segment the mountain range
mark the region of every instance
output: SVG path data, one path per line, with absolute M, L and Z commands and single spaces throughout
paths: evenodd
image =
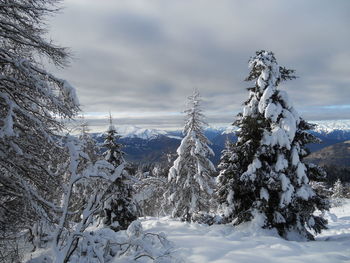
M 343 168 L 350 167 L 350 140 L 349 140 L 342 142 L 331 145 L 324 148 L 318 151 L 311 153 L 306 159 L 311 162 L 322 166 L 332 166 L 338 168 Z
M 123 150 L 126 154 L 125 156 L 128 161 L 140 163 L 148 163 L 161 161 L 166 159 L 168 154 L 175 154 L 182 138 L 182 133 L 180 130 L 170 131 L 142 128 L 131 126 L 122 126 L 117 128 L 118 133 L 121 135 L 120 141 L 124 146 Z M 341 120 L 337 121 L 328 121 L 312 122 L 317 124 L 316 128 L 310 132 L 322 140 L 322 143 L 318 144 L 311 144 L 307 146 L 313 154 L 321 150 L 327 151 L 328 147 L 345 141 L 350 140 L 350 120 Z M 233 142 L 236 141 L 235 130 L 231 125 L 227 127 L 207 127 L 204 132 L 206 136 L 212 143 L 211 147 L 216 155 L 212 159 L 215 165 L 219 162 L 220 156 L 225 144 L 226 140 Z M 93 136 L 100 144 L 103 140 L 103 134 L 99 133 L 94 133 Z M 328 155 L 323 154 L 322 156 L 329 156 L 326 158 L 339 153 L 339 151 L 334 151 Z

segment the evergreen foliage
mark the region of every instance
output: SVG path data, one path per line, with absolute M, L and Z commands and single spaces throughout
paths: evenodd
M 346 197 L 344 195 L 345 190 L 343 185 L 340 179 L 338 179 L 334 184 L 332 190 L 333 192 L 332 197 L 335 198 L 342 198 Z
M 106 201 L 104 207 L 104 224 L 116 231 L 122 230 L 126 230 L 131 223 L 133 221 L 137 219 L 137 209 L 133 199 L 132 179 L 125 168 L 122 173 L 116 179 L 106 192 L 107 195 L 112 194 L 111 198 Z M 110 115 L 110 125 L 107 132 L 103 146 L 106 149 L 103 154 L 105 160 L 111 164 L 117 169 L 122 165 L 126 166 L 126 162 L 123 156 L 122 147 L 117 141 L 120 137 L 112 123 L 112 119 Z
M 263 219 L 262 227 L 269 228 L 276 228 L 281 236 L 287 238 L 295 238 L 314 239 L 308 228 L 318 233 L 326 227 L 327 220 L 313 214 L 316 209 L 323 210 L 328 208 L 328 203 L 324 198 L 313 191 L 308 180 L 318 181 L 326 175 L 318 166 L 305 164 L 302 159 L 309 153 L 304 145 L 319 141 L 307 131 L 315 127 L 302 119 L 295 110 L 285 91 L 278 90 L 277 87 L 282 81 L 294 79 L 294 70 L 287 69 L 278 65 L 273 52 L 259 51 L 249 60 L 250 73 L 245 81 L 254 81 L 254 86 L 248 89 L 249 93 L 249 98 L 244 104 L 243 112 L 238 114 L 234 125 L 240 129 L 237 131 L 238 141 L 231 149 L 225 149 L 221 160 L 217 194 L 226 219 L 237 224 L 250 221 L 254 218 L 259 217 Z
M 169 188 L 168 192 L 169 196 L 168 201 L 172 208 L 172 216 L 181 218 L 187 221 L 191 221 L 193 214 L 202 211 L 209 211 L 209 203 L 213 190 L 212 176 L 216 169 L 208 157 L 214 154 L 209 146 L 210 142 L 205 136 L 203 132 L 203 128 L 206 124 L 204 121 L 204 116 L 200 107 L 200 94 L 195 90 L 189 98 L 189 108 L 185 110 L 186 116 L 186 121 L 183 132 L 185 136 L 182 140 L 177 152 L 178 156 L 173 165 L 170 169 L 168 178 L 169 182 Z
M 104 142 L 102 146 L 102 147 L 106 149 L 103 153 L 104 159 L 116 167 L 120 165 L 125 162 L 123 155 L 124 155 L 123 151 L 122 150 L 122 144 L 118 143 L 118 141 L 121 137 L 117 132 L 114 126 L 113 127 L 111 116 L 110 118 L 110 125 L 106 133 Z

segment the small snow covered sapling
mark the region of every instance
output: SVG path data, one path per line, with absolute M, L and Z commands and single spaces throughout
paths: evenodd
M 209 146 L 210 142 L 204 135 L 203 129 L 206 124 L 204 121 L 204 116 L 200 107 L 200 94 L 195 90 L 192 96 L 189 97 L 189 108 L 185 111 L 187 120 L 186 121 L 183 132 L 185 136 L 182 140 L 180 145 L 177 150 L 178 156 L 173 165 L 170 169 L 168 178 L 169 182 L 168 193 L 168 203 L 172 208 L 172 216 L 181 218 L 187 221 L 191 221 L 193 214 L 202 211 L 209 212 L 209 201 L 213 192 L 213 181 L 212 176 L 215 171 L 215 167 L 209 159 L 209 157 L 215 154 Z
M 305 144 L 318 142 L 317 138 L 308 133 L 314 126 L 303 120 L 295 110 L 285 91 L 278 90 L 277 87 L 282 81 L 294 79 L 293 70 L 279 66 L 272 52 L 260 51 L 249 61 L 250 72 L 247 81 L 254 81 L 254 86 L 248 89 L 249 97 L 244 106 L 243 112 L 238 114 L 234 125 L 239 128 L 237 132 L 238 139 L 237 143 L 225 150 L 221 160 L 217 194 L 224 214 L 228 221 L 234 221 L 235 224 L 250 221 L 257 215 L 261 215 L 265 220 L 263 227 L 276 228 L 280 235 L 288 239 L 293 234 L 305 239 L 313 239 L 313 235 L 307 229 L 312 229 L 316 234 L 326 227 L 326 220 L 313 214 L 316 209 L 323 210 L 328 208 L 328 202 L 314 191 L 309 184 L 309 180 L 318 181 L 324 174 L 318 166 L 305 164 L 302 159 L 308 154 Z
M 334 198 L 344 198 L 344 187 L 340 179 L 338 178 L 336 182 L 334 184 L 332 188 L 333 193 L 332 196 Z

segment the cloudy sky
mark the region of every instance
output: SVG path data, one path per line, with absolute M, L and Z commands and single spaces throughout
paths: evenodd
M 107 114 L 110 110 L 118 123 L 161 128 L 181 127 L 183 118 L 181 112 L 185 106 L 186 97 L 191 94 L 193 88 L 198 88 L 203 98 L 203 108 L 211 124 L 230 124 L 247 96 L 246 88 L 250 85 L 242 80 L 248 75 L 247 61 L 258 49 L 273 50 L 280 65 L 295 69 L 299 79 L 284 83 L 280 88 L 288 92 L 299 112 L 308 120 L 341 119 L 350 119 L 350 0 L 344 0 L 263 0 L 177 0 L 64 0 L 62 12 L 50 20 L 50 36 L 57 43 L 71 48 L 73 59 L 69 68 L 62 70 L 54 70 L 57 75 L 68 80 L 75 86 L 86 117 L 91 120 L 92 125 L 104 125 Z

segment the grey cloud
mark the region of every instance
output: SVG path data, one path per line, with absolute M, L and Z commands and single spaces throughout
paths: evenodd
M 112 39 L 125 43 L 131 44 L 136 46 L 141 45 L 158 45 L 166 40 L 161 26 L 158 21 L 147 16 L 141 16 L 140 14 L 129 12 L 124 13 L 120 13 L 114 14 L 109 15 L 104 19 L 102 24 L 105 30 L 104 32 L 105 38 L 104 40 L 109 41 Z
M 72 0 L 65 2 L 66 7 L 63 14 L 57 16 L 51 23 L 51 36 L 61 44 L 71 47 L 75 55 L 71 67 L 57 73 L 71 82 L 77 89 L 84 110 L 90 112 L 106 112 L 110 110 L 117 112 L 179 112 L 183 110 L 186 98 L 194 88 L 198 88 L 204 99 L 203 107 L 207 113 L 216 116 L 207 118 L 212 122 L 225 122 L 230 118 L 229 114 L 239 111 L 243 102 L 247 97 L 246 88 L 252 85 L 243 81 L 248 73 L 247 62 L 257 49 L 266 49 L 274 51 L 280 64 L 295 69 L 299 79 L 284 84 L 280 87 L 289 93 L 297 109 L 308 118 L 321 119 L 334 117 L 349 118 L 347 110 L 340 108 L 331 110 L 316 110 L 328 105 L 343 105 L 348 104 L 350 77 L 350 52 L 348 48 L 350 37 L 348 30 L 350 23 L 350 2 L 346 0 L 332 1 L 319 0 L 305 1 L 270 0 L 236 1 L 226 0 L 218 2 L 198 0 L 182 1 L 114 1 Z M 173 116 L 158 120 L 160 126 L 172 123 Z M 146 118 L 143 122 L 155 125 L 151 119 Z

